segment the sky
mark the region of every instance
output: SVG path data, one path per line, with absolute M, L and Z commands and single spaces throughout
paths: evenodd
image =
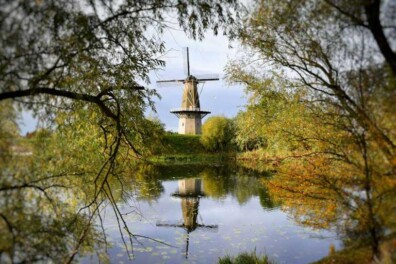
M 223 79 L 225 74 L 224 69 L 228 60 L 236 57 L 238 52 L 238 48 L 230 48 L 227 37 L 221 35 L 218 36 L 208 33 L 203 41 L 195 41 L 186 37 L 186 35 L 180 31 L 170 30 L 165 32 L 164 38 L 166 43 L 166 47 L 169 51 L 163 59 L 167 62 L 164 69 L 151 74 L 152 86 L 162 96 L 161 100 L 156 100 L 157 115 L 161 121 L 165 125 L 167 130 L 177 131 L 178 125 L 178 121 L 177 117 L 169 112 L 170 110 L 181 106 L 181 102 L 183 90 L 183 86 L 179 85 L 163 87 L 156 85 L 156 80 L 176 79 L 182 79 L 186 77 L 183 67 L 182 49 L 189 46 L 190 68 L 191 75 L 208 74 L 217 74 L 221 77 L 219 81 L 212 81 L 199 84 L 198 89 L 200 93 L 200 101 L 201 109 L 210 111 L 212 113 L 203 119 L 203 124 L 208 117 L 215 115 L 222 115 L 228 117 L 234 117 L 243 107 L 246 103 L 246 98 L 242 87 L 238 85 L 229 85 Z
M 154 98 L 157 112 L 147 111 L 148 116 L 157 116 L 165 126 L 165 130 L 177 132 L 178 128 L 178 118 L 174 115 L 170 113 L 170 109 L 179 108 L 181 103 L 183 89 L 182 85 L 169 86 L 163 87 L 157 85 L 156 81 L 167 79 L 182 79 L 186 77 L 184 73 L 182 51 L 183 47 L 189 47 L 190 61 L 190 70 L 191 74 L 218 74 L 220 77 L 220 81 L 212 81 L 199 84 L 198 89 L 200 93 L 200 99 L 201 109 L 212 112 L 203 119 L 203 124 L 208 117 L 216 115 L 222 115 L 228 117 L 234 117 L 237 113 L 246 103 L 246 99 L 242 87 L 237 85 L 229 85 L 223 79 L 225 74 L 224 69 L 229 59 L 234 59 L 238 52 L 238 47 L 230 48 L 227 37 L 220 34 L 216 36 L 209 32 L 202 41 L 198 41 L 188 38 L 185 33 L 180 30 L 174 29 L 169 29 L 164 32 L 164 39 L 167 52 L 161 59 L 165 60 L 166 66 L 161 70 L 150 72 L 151 83 L 148 88 L 156 89 L 162 99 Z M 35 130 L 37 125 L 37 121 L 30 112 L 23 111 L 21 119 L 19 123 L 22 135 Z M 233 42 L 233 46 L 238 45 Z

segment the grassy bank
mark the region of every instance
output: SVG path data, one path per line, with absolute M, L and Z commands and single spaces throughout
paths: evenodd
M 317 261 L 311 264 L 332 264 L 336 263 L 349 264 L 368 264 L 373 263 L 373 257 L 371 249 L 369 245 L 361 245 L 359 246 L 346 248 L 342 250 L 338 251 L 330 250 L 329 255 Z M 269 260 L 268 256 L 264 255 L 263 256 L 259 256 L 254 252 L 250 253 L 242 253 L 238 255 L 233 257 L 225 256 L 219 259 L 218 264 L 265 264 L 276 263 L 276 262 Z M 396 263 L 396 238 L 393 234 L 393 236 L 387 238 L 381 243 L 380 248 L 380 260 L 375 263 L 388 264 Z
M 313 264 L 332 264 L 334 263 L 353 264 L 357 263 L 362 264 L 368 264 L 372 263 L 371 258 L 372 260 L 372 254 L 370 248 L 367 246 L 368 247 L 351 248 L 332 253 L 328 256 L 316 262 L 312 263 Z
M 175 154 L 159 155 L 153 156 L 148 158 L 148 161 L 161 164 L 164 163 L 180 164 L 193 163 L 215 163 L 224 162 L 234 158 L 235 156 L 233 154 L 221 153 L 204 153 L 200 154 Z
M 182 163 L 180 164 L 191 163 L 213 163 L 222 162 L 231 159 L 235 158 L 235 154 L 227 152 L 211 152 L 205 149 L 205 147 L 201 144 L 200 139 L 200 135 L 192 135 L 170 134 L 170 133 L 165 135 L 163 142 L 163 146 L 158 150 L 157 150 L 155 155 L 148 157 L 148 160 L 155 163 L 171 163 L 175 164 Z
M 373 257 L 372 251 L 369 245 L 361 245 L 356 247 L 346 248 L 336 252 L 332 252 L 326 257 L 312 264 L 328 264 L 337 263 L 352 264 L 356 263 L 363 264 L 367 264 L 374 263 L 372 259 Z M 396 235 L 391 236 L 386 238 L 380 244 L 380 260 L 378 260 L 378 263 L 385 264 L 389 264 L 396 263 Z
M 163 149 L 161 152 L 162 155 L 190 155 L 203 154 L 208 153 L 203 146 L 200 141 L 200 135 L 191 135 L 171 134 L 167 134 L 164 139 L 163 144 Z

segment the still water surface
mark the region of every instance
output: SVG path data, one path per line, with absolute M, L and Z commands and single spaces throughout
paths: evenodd
M 213 166 L 177 166 L 155 167 L 149 166 L 142 170 L 133 178 L 131 185 L 135 186 L 133 199 L 119 204 L 124 212 L 137 210 L 141 214 L 131 213 L 125 217 L 132 232 L 136 234 L 162 241 L 173 246 L 169 246 L 145 239 L 139 239 L 141 244 L 135 242 L 133 246 L 133 263 L 216 263 L 219 257 L 254 251 L 259 255 L 264 253 L 277 263 L 308 263 L 327 256 L 331 243 L 338 249 L 342 245 L 333 232 L 313 230 L 296 224 L 288 214 L 281 210 L 281 201 L 273 201 L 261 181 L 269 175 L 261 175 L 245 169 Z M 117 222 L 110 209 L 105 214 L 104 225 L 109 238 L 113 245 L 108 251 L 112 263 L 130 262 L 119 232 Z M 96 262 L 95 256 L 82 259 L 85 263 Z

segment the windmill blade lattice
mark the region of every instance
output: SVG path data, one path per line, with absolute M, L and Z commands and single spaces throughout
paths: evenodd
M 189 54 L 189 49 L 188 47 L 184 47 L 182 53 L 183 59 L 184 73 L 188 76 L 186 77 L 190 76 L 190 71 Z
M 183 85 L 185 80 L 177 79 L 172 79 L 174 80 L 169 80 L 157 81 L 157 86 L 160 87 L 173 87 Z

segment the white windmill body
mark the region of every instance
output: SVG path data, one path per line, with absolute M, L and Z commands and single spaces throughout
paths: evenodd
M 201 134 L 202 130 L 202 118 L 211 112 L 207 111 L 201 110 L 200 105 L 199 95 L 197 87 L 198 83 L 209 81 L 215 81 L 219 80 L 218 76 L 214 75 L 202 77 L 196 77 L 190 74 L 189 57 L 188 48 L 186 48 L 184 54 L 185 64 L 185 71 L 188 77 L 184 79 L 174 80 L 162 80 L 157 83 L 183 83 L 184 85 L 181 107 L 176 109 L 172 109 L 171 113 L 175 114 L 179 119 L 178 134 Z

